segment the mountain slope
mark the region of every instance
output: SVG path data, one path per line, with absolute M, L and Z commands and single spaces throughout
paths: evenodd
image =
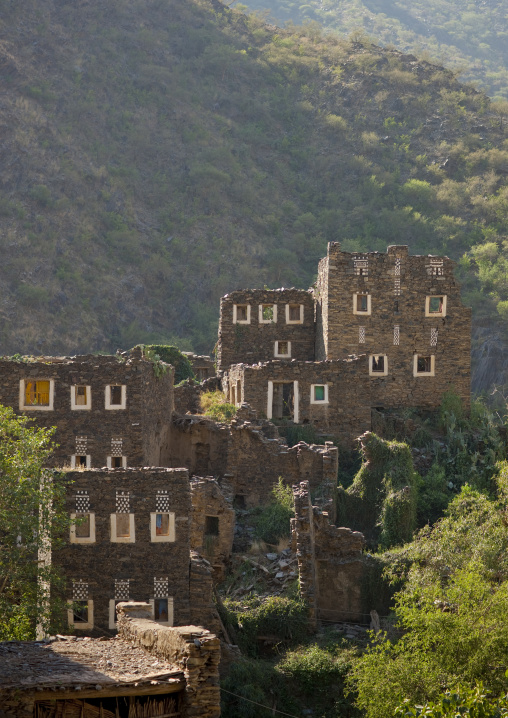
M 385 46 L 391 44 L 400 50 L 428 56 L 450 68 L 459 71 L 463 80 L 476 83 L 492 96 L 508 98 L 508 2 L 504 0 L 476 0 L 466 3 L 456 0 L 414 0 L 410 3 L 399 0 L 343 0 L 339 3 L 334 0 L 309 0 L 302 5 L 292 0 L 247 0 L 243 6 L 251 11 L 267 12 L 276 24 L 315 22 L 342 35 L 363 31 Z
M 388 243 L 408 243 L 413 252 L 447 253 L 457 259 L 473 246 L 494 242 L 501 255 L 508 222 L 506 212 L 508 154 L 504 124 L 490 109 L 487 97 L 459 84 L 450 72 L 392 50 L 320 36 L 314 27 L 285 32 L 206 0 L 114 0 L 110 2 L 46 0 L 42 9 L 35 0 L 0 0 L 0 166 L 0 352 L 72 352 L 115 349 L 141 342 L 186 338 L 197 350 L 210 350 L 215 340 L 220 295 L 241 286 L 309 286 L 328 240 L 342 241 L 345 249 L 385 249 Z M 508 299 L 508 286 L 471 279 L 466 289 L 477 306 L 477 316 Z M 464 260 L 465 277 L 472 276 Z

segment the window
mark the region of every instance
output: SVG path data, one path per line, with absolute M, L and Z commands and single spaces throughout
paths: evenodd
M 420 376 L 435 376 L 435 355 L 423 355 L 415 354 L 413 362 L 413 373 L 415 377 Z
M 173 616 L 173 597 L 168 596 L 166 597 L 161 597 L 150 599 L 150 604 L 152 605 L 153 615 L 153 620 L 164 625 L 172 626 L 174 621 Z
M 163 512 L 150 513 L 150 526 L 151 542 L 175 542 L 175 513 L 163 511 Z
M 259 324 L 267 323 L 265 324 L 273 323 L 277 322 L 277 304 L 260 304 L 259 307 Z
M 107 385 L 105 391 L 105 406 L 106 410 L 121 410 L 126 408 L 126 385 Z
M 80 630 L 88 630 L 93 628 L 93 600 L 72 600 L 72 608 L 68 610 L 68 624 Z
M 71 513 L 70 536 L 70 543 L 80 543 L 84 544 L 91 543 L 95 543 L 96 539 L 95 518 L 95 513 Z
M 19 406 L 20 410 L 53 410 L 54 388 L 54 380 L 20 380 L 20 387 Z
M 71 393 L 71 410 L 91 410 L 91 387 L 86 385 L 73 385 L 70 387 Z
M 302 324 L 304 320 L 304 306 L 301 304 L 286 304 L 286 324 Z
M 291 358 L 291 342 L 287 341 L 276 341 L 274 349 L 274 356 L 280 358 Z
M 388 373 L 388 357 L 385 355 L 370 355 L 369 360 L 369 374 L 372 376 L 386 376 Z
M 250 305 L 246 304 L 233 304 L 233 323 L 238 324 L 250 324 L 251 320 L 251 309 Z
M 82 455 L 74 454 L 76 455 L 71 455 L 71 468 L 81 468 L 79 467 L 87 468 L 91 468 L 91 455 L 80 454 Z
M 127 456 L 107 456 L 107 468 L 127 468 Z
M 135 543 L 135 529 L 134 514 L 128 513 L 116 513 L 110 515 L 111 521 L 111 542 L 118 543 Z
M 425 306 L 425 317 L 442 317 L 446 316 L 446 311 L 447 297 L 444 295 L 439 295 L 435 296 L 427 296 Z
M 371 295 L 363 293 L 353 293 L 353 314 L 371 315 Z
M 312 384 L 311 387 L 310 404 L 328 404 L 328 384 Z
M 215 537 L 219 536 L 219 517 L 215 516 L 210 516 L 206 515 L 205 518 L 205 532 L 204 530 L 205 537 Z

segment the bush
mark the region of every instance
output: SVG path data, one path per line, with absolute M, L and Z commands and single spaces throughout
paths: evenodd
M 490 697 L 488 692 L 483 689 L 483 684 L 481 683 L 473 688 L 459 688 L 453 692 L 447 692 L 439 696 L 435 702 L 423 705 L 411 706 L 408 698 L 395 711 L 395 715 L 412 717 L 419 716 L 430 718 L 439 718 L 447 716 L 454 718 L 458 716 L 468 716 L 472 718 L 505 718 L 508 714 L 508 695 L 497 698 Z
M 225 422 L 229 422 L 236 414 L 237 408 L 232 404 L 228 403 L 222 391 L 215 391 L 213 392 L 205 392 L 201 394 L 200 399 L 201 408 L 203 413 L 216 421 Z
M 272 493 L 274 501 L 263 509 L 256 523 L 255 533 L 257 538 L 262 540 L 270 544 L 276 544 L 279 539 L 290 536 L 290 520 L 294 515 L 294 501 L 291 487 L 285 485 L 281 477 L 279 477 L 278 484 L 273 488 Z
M 177 347 L 173 346 L 158 344 L 153 344 L 149 345 L 144 345 L 143 349 L 146 357 L 155 360 L 160 360 L 172 365 L 175 370 L 174 383 L 177 384 L 186 379 L 195 377 L 190 361 Z

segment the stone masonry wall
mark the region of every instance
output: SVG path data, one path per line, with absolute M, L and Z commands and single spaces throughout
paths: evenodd
M 220 660 L 220 642 L 217 636 L 199 626 L 191 625 L 179 628 L 162 627 L 147 618 L 132 617 L 128 614 L 142 615 L 143 605 L 126 603 L 119 606 L 119 629 L 122 637 L 157 657 L 169 661 L 182 668 L 186 681 L 183 711 L 183 718 L 219 718 L 220 712 L 219 666 Z M 145 605 L 145 615 L 148 615 L 149 607 Z
M 362 550 L 365 544 L 364 535 L 347 528 L 338 528 L 330 523 L 328 514 L 311 505 L 309 482 L 302 482 L 293 488 L 295 507 L 295 518 L 291 520 L 293 541 L 296 545 L 299 570 L 301 596 L 308 602 L 311 625 L 316 626 L 318 620 L 355 622 L 362 620 L 362 580 L 364 569 Z
M 276 418 L 275 406 L 276 384 L 287 383 L 293 384 L 295 410 L 291 420 L 301 424 L 311 424 L 324 434 L 332 435 L 347 444 L 351 444 L 357 436 L 370 428 L 371 416 L 371 395 L 372 383 L 368 375 L 368 363 L 366 355 L 340 361 L 312 362 L 278 361 L 253 366 L 239 365 L 233 366 L 225 378 L 225 382 L 242 383 L 244 400 L 257 411 L 258 415 Z M 312 385 L 327 385 L 327 400 L 321 403 L 312 403 Z M 274 395 L 270 413 L 270 391 Z M 295 382 L 297 382 L 298 403 L 296 400 Z M 296 417 L 296 402 L 298 404 L 298 414 Z
M 386 253 L 349 253 L 340 251 L 340 243 L 329 243 L 327 256 L 319 264 L 316 298 L 317 303 L 316 358 L 335 360 L 354 353 L 387 356 L 388 364 L 387 376 L 371 376 L 372 405 L 390 408 L 411 407 L 437 407 L 443 393 L 453 387 L 469 407 L 471 310 L 461 305 L 460 286 L 453 276 L 454 264 L 448 257 L 410 256 L 406 246 L 390 246 Z M 435 367 L 434 376 L 413 376 L 414 355 L 434 356 Z M 446 310 L 426 316 L 426 297 L 446 296 Z M 370 312 L 353 313 L 354 294 L 369 294 Z
M 260 361 L 264 362 L 275 358 L 275 342 L 290 341 L 290 356 L 300 361 L 314 360 L 314 300 L 311 292 L 295 289 L 279 289 L 277 290 L 248 290 L 234 291 L 221 299 L 219 334 L 217 349 L 217 367 L 219 371 L 225 371 L 232 364 L 243 362 L 253 364 Z M 259 321 L 259 308 L 263 305 L 275 305 L 277 309 L 276 321 L 265 323 Z M 303 323 L 287 323 L 287 305 L 302 305 Z M 249 323 L 240 322 L 234 323 L 234 305 L 248 306 L 250 311 Z
M 33 362 L 0 360 L 0 403 L 13 408 L 16 413 L 28 416 L 40 427 L 58 427 L 54 437 L 57 447 L 52 458 L 54 466 L 71 465 L 71 455 L 90 455 L 90 467 L 103 467 L 107 465 L 107 458 L 113 455 L 125 457 L 128 466 L 161 465 L 161 447 L 167 440 L 173 406 L 173 371 L 171 365 L 165 365 L 166 372 L 156 378 L 152 362 L 143 360 L 138 349 L 122 360 L 117 357 L 88 355 L 69 358 L 46 358 Z M 21 380 L 33 382 L 39 380 L 54 381 L 53 408 L 20 410 L 20 384 Z M 106 388 L 109 384 L 126 386 L 125 408 L 105 409 Z M 91 388 L 91 409 L 71 409 L 71 390 L 76 384 Z
M 191 548 L 206 558 L 212 566 L 215 581 L 220 581 L 224 579 L 226 569 L 230 562 L 233 543 L 235 523 L 235 512 L 231 504 L 224 495 L 217 481 L 211 477 L 202 478 L 194 477 L 191 481 L 192 518 L 191 525 Z
M 191 505 L 188 471 L 183 469 L 148 468 L 130 469 L 96 470 L 65 472 L 62 479 L 67 485 L 67 509 L 69 513 L 92 513 L 95 520 L 95 541 L 88 543 L 71 543 L 70 538 L 64 547 L 53 552 L 53 561 L 61 568 L 66 581 L 68 599 L 93 600 L 94 628 L 80 633 L 95 635 L 111 632 L 110 621 L 110 600 L 115 599 L 146 600 L 168 596 L 174 599 L 174 625 L 184 625 L 190 622 L 190 539 Z M 174 514 L 174 541 L 152 542 L 151 514 L 159 511 L 167 511 Z M 112 542 L 111 516 L 119 513 L 133 514 L 135 542 Z

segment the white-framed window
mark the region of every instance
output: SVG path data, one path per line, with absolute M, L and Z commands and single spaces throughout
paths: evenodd
M 113 385 L 106 385 L 105 390 L 105 410 L 121 410 L 126 409 L 126 385 L 111 384 Z
M 93 600 L 89 599 L 87 600 L 76 600 L 72 601 L 72 608 L 68 610 L 68 624 L 78 630 L 89 630 L 94 628 L 94 609 Z
M 150 532 L 151 542 L 175 542 L 175 515 L 173 512 L 159 511 L 150 514 Z
M 233 304 L 233 324 L 251 324 L 251 306 L 248 304 Z
M 107 456 L 107 469 L 118 468 L 127 468 L 127 456 Z
M 291 341 L 280 340 L 275 342 L 274 347 L 274 357 L 281 358 L 291 358 Z
M 174 626 L 174 601 L 173 597 L 167 596 L 167 597 L 151 599 L 149 601 L 152 607 L 153 620 L 161 625 L 168 626 Z
M 70 389 L 71 395 L 71 410 L 91 410 L 91 386 L 87 385 L 71 385 Z
M 54 407 L 54 379 L 21 379 L 19 393 L 19 410 L 42 411 L 53 411 Z
M 310 388 L 310 404 L 328 404 L 328 384 L 312 384 Z
M 353 293 L 353 314 L 360 315 L 371 316 L 371 295 L 366 293 Z
M 302 304 L 290 303 L 285 305 L 286 324 L 303 324 L 304 320 L 304 305 Z
M 378 354 L 373 354 L 369 356 L 369 375 L 374 376 L 388 376 L 388 358 L 386 355 Z
M 259 304 L 259 324 L 270 324 L 277 323 L 277 304 Z
M 426 297 L 425 306 L 425 317 L 446 317 L 447 299 L 447 295 L 431 295 Z
M 71 456 L 71 468 L 91 468 L 91 455 L 87 454 L 83 454 L 79 455 L 75 454 Z
M 85 544 L 95 543 L 96 539 L 95 518 L 95 513 L 71 513 L 70 536 L 70 542 Z
M 413 358 L 413 373 L 414 377 L 429 376 L 435 376 L 435 355 L 431 355 L 415 354 Z
M 128 513 L 115 513 L 110 515 L 111 527 L 111 542 L 116 543 L 135 543 L 135 525 L 134 514 Z

